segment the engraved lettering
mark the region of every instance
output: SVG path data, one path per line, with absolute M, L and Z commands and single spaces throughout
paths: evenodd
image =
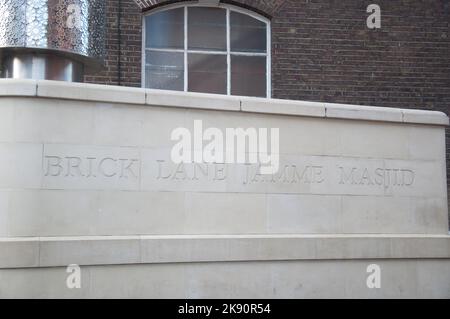
M 226 168 L 225 164 L 216 164 L 215 167 L 215 173 L 214 180 L 217 181 L 222 181 L 226 179 L 227 177 L 226 172 Z
M 313 169 L 313 183 L 321 184 L 322 183 L 325 181 L 324 177 L 322 176 L 323 172 L 323 167 L 321 166 L 314 166 Z
M 137 178 L 137 174 L 133 171 L 133 164 L 134 164 L 140 160 L 134 159 L 119 159 L 119 160 L 121 163 L 121 171 L 120 178 L 128 178 L 130 175 L 136 178 Z
M 185 165 L 184 163 L 181 163 L 177 165 L 177 168 L 175 172 L 172 177 L 172 179 L 179 180 L 186 180 L 187 178 L 187 174 L 186 170 Z
M 86 158 L 88 162 L 88 172 L 86 177 L 94 177 L 95 179 L 96 175 L 93 172 L 93 167 L 94 169 L 93 162 L 97 159 L 94 157 L 88 157 Z
M 193 180 L 199 180 L 198 175 L 197 177 L 197 173 L 199 170 L 204 177 L 208 177 L 209 175 L 209 169 L 208 165 L 204 164 L 194 163 L 194 167 L 193 169 L 194 171 Z
M 158 166 L 158 172 L 157 179 L 167 179 L 171 177 L 170 171 L 168 174 L 163 174 L 163 165 L 164 165 L 166 161 L 162 160 L 157 160 Z
M 70 176 L 72 177 L 77 176 L 84 176 L 81 171 L 81 167 L 82 159 L 78 157 L 66 157 L 67 161 L 67 171 L 65 176 L 67 177 Z M 73 169 L 76 173 L 76 176 L 73 172 Z
M 112 158 L 105 158 L 101 160 L 98 167 L 99 171 L 100 172 L 101 172 L 103 176 L 108 177 L 113 177 L 117 175 L 117 172 L 112 172 L 108 174 L 105 170 L 104 164 L 109 161 L 112 162 L 116 163 L 118 161 Z
M 355 184 L 355 180 L 354 175 L 357 168 L 351 168 L 351 169 L 347 174 L 344 167 L 339 167 L 339 168 L 341 172 L 340 184 L 345 184 L 349 182 L 352 184 Z
M 47 169 L 45 175 L 46 176 L 51 176 L 55 177 L 60 176 L 63 170 L 63 166 L 61 165 L 62 159 L 61 157 L 55 156 L 48 156 L 44 157 L 47 159 Z M 52 169 L 56 169 L 55 171 Z
M 368 168 L 364 169 L 361 179 L 359 184 L 364 185 L 372 185 L 374 184 L 371 179 L 369 172 Z
M 413 171 L 409 169 L 403 169 L 402 171 L 402 175 L 403 183 L 405 186 L 409 186 L 413 185 L 413 184 L 415 180 L 415 175 L 414 171 Z
M 383 185 L 384 181 L 384 170 L 381 168 L 377 168 L 375 171 L 375 183 L 380 186 Z

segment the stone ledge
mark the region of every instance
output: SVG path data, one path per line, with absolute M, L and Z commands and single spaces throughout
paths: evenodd
M 57 81 L 48 81 L 40 80 L 36 82 L 37 88 L 37 97 L 64 99 L 90 101 L 113 103 L 144 104 L 146 98 L 144 90 L 139 88 L 100 85 L 96 84 L 76 83 L 69 83 Z
M 441 125 L 448 126 L 449 124 L 449 118 L 445 114 L 441 112 L 421 110 L 416 110 L 410 109 L 412 110 L 403 110 L 403 122 L 408 123 L 415 123 L 420 124 L 424 122 L 431 124 Z
M 403 109 L 380 107 L 364 106 L 341 104 L 329 103 L 325 103 L 326 114 L 326 118 L 346 119 L 350 118 L 353 119 L 374 121 L 397 122 L 403 122 Z
M 146 104 L 152 106 L 162 106 L 196 109 L 222 110 L 223 111 L 240 111 L 240 99 L 237 97 L 233 97 L 214 94 L 192 93 L 146 89 Z
M 18 79 L 14 80 L 6 79 L 0 79 L 0 96 L 17 96 L 22 97 L 37 96 L 37 81 L 31 80 L 26 80 Z
M 242 105 L 241 109 L 243 112 L 256 113 L 268 114 L 289 115 L 293 115 L 315 117 L 322 117 L 322 118 L 326 116 L 326 110 L 324 104 L 319 102 L 298 101 L 288 100 L 267 99 L 257 98 L 242 98 Z
M 0 96 L 28 97 L 33 96 L 44 98 L 77 100 L 110 103 L 121 103 L 154 106 L 162 106 L 192 109 L 202 109 L 283 115 L 326 118 L 420 124 L 438 125 L 445 126 L 449 125 L 449 119 L 445 113 L 434 111 L 401 109 L 381 107 L 352 105 L 302 101 L 298 101 L 242 97 L 197 93 L 190 93 L 104 85 L 81 83 L 71 83 L 55 81 L 33 80 L 0 79 Z
M 116 236 L 7 238 L 0 239 L 0 268 L 58 267 L 71 264 L 90 265 L 143 264 L 245 261 L 317 260 L 383 259 L 450 259 L 450 236 L 444 235 L 283 235 L 201 236 L 193 235 L 191 236 Z

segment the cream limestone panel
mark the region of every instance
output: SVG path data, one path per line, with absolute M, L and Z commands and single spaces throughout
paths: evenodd
M 335 298 L 339 295 L 346 299 L 348 296 L 346 287 L 348 283 L 358 287 L 358 290 L 368 289 L 365 285 L 366 275 L 365 270 L 363 265 L 357 266 L 350 261 L 343 261 L 339 263 L 323 261 L 316 262 L 310 261 L 305 261 L 301 263 L 292 262 L 284 263 L 269 263 L 275 298 L 304 298 L 308 299 L 319 298 Z
M 281 140 L 280 153 L 315 155 L 340 155 L 366 157 L 400 158 L 407 159 L 410 152 L 420 158 L 426 155 L 434 143 L 425 143 L 428 147 L 422 151 L 418 145 L 415 150 L 410 151 L 417 143 L 415 139 L 417 134 L 408 134 L 408 126 L 391 123 L 345 120 L 322 119 L 256 114 L 178 109 L 165 109 L 161 107 L 149 107 L 133 105 L 49 99 L 39 99 L 35 100 L 15 98 L 4 98 L 9 104 L 15 100 L 15 133 L 17 141 L 60 142 L 82 144 L 92 143 L 125 146 L 145 145 L 158 147 L 171 145 L 170 134 L 174 128 L 181 127 L 192 128 L 194 119 L 204 120 L 204 128 L 213 126 L 223 129 L 240 127 L 244 128 L 256 127 L 280 128 Z M 429 126 L 422 126 L 431 130 L 441 130 L 440 128 Z
M 435 244 L 438 242 L 433 242 L 434 238 L 430 236 L 429 240 L 418 237 L 414 238 L 408 238 L 408 241 L 395 241 L 391 240 L 391 253 L 398 258 L 408 258 L 405 256 L 411 256 L 410 253 L 414 251 L 421 251 L 421 258 L 439 258 L 439 257 L 443 251 L 450 252 L 450 243 L 448 240 L 440 241 L 440 244 Z
M 132 265 L 118 266 L 90 266 L 81 268 L 81 289 L 68 289 L 66 283 L 68 275 L 65 267 L 53 268 L 13 269 L 0 270 L 0 298 L 42 298 L 167 298 L 171 295 L 175 298 L 185 298 L 184 267 L 175 265 L 154 265 L 150 266 L 140 265 Z
M 176 142 L 171 140 L 171 135 L 173 130 L 180 127 L 184 127 L 188 128 L 191 123 L 186 120 L 186 116 L 187 110 L 181 109 L 176 109 L 160 107 L 149 107 L 142 113 L 143 127 L 143 146 L 149 147 L 162 148 L 172 147 Z
M 98 198 L 97 205 L 101 219 L 99 218 L 97 222 L 103 233 L 111 234 L 126 234 L 130 235 L 147 234 L 179 234 L 183 233 L 185 220 L 185 194 L 181 192 L 98 192 Z
M 446 164 L 442 161 L 413 161 L 391 160 L 385 160 L 385 169 L 391 169 L 391 187 L 385 188 L 385 195 L 389 196 L 406 196 L 429 197 L 445 197 L 447 186 L 444 168 Z M 402 177 L 400 172 L 395 172 L 392 170 L 400 168 L 405 172 L 404 180 Z
M 341 221 L 343 225 L 343 233 L 350 233 L 416 233 L 426 232 L 425 225 L 421 225 L 417 224 L 412 213 L 411 198 L 405 197 L 401 198 L 389 197 L 384 197 L 380 201 L 380 197 L 358 196 L 342 196 L 342 216 Z
M 448 204 L 446 196 L 438 198 L 425 198 L 427 197 L 412 200 L 413 206 L 413 213 L 415 217 L 415 222 L 420 225 L 424 225 L 427 229 L 427 233 L 448 234 L 448 227 L 445 227 L 449 224 L 448 219 Z
M 353 121 L 347 121 L 343 120 L 337 127 L 334 133 L 340 137 L 341 143 L 341 155 L 346 156 L 380 158 L 388 159 L 392 158 L 397 159 L 408 159 L 409 134 L 408 127 L 394 123 L 385 123 Z
M 336 121 L 311 118 L 295 117 L 291 117 L 279 115 L 268 115 L 253 113 L 217 112 L 188 110 L 186 118 L 187 128 L 192 129 L 194 120 L 202 120 L 204 130 L 211 127 L 218 128 L 223 132 L 224 136 L 227 128 L 241 128 L 246 129 L 253 128 L 257 130 L 261 128 L 273 129 L 274 128 L 279 129 L 280 135 L 280 153 L 286 154 L 325 155 L 339 155 L 340 143 L 339 137 L 336 133 L 337 128 Z M 310 138 L 315 135 L 314 139 Z M 320 139 L 320 143 L 316 142 Z
M 186 110 L 168 108 L 118 104 L 109 104 L 103 103 L 97 105 L 94 115 L 94 128 L 93 143 L 103 145 L 128 146 L 163 147 L 170 147 L 176 143 L 171 141 L 171 134 L 173 130 L 179 127 L 189 127 L 193 123 L 186 123 Z
M 428 160 L 436 160 L 445 161 L 446 155 L 445 135 L 441 127 L 434 126 L 416 125 L 411 125 L 408 127 L 409 133 L 409 159 Z
M 8 216 L 9 214 L 10 192 L 8 191 L 0 191 L 0 238 L 4 236 L 6 237 L 8 234 L 9 224 L 9 220 Z
M 430 298 L 442 298 L 442 296 L 450 296 L 450 266 L 443 263 L 438 259 L 427 260 L 427 267 L 423 267 L 423 263 L 417 262 L 417 279 L 418 283 L 417 290 L 417 295 L 422 296 L 427 296 Z
M 95 201 L 92 195 L 84 192 L 48 191 L 24 191 L 18 191 L 10 192 L 10 203 L 8 211 L 2 212 L 2 215 L 6 215 L 9 221 L 9 227 L 6 235 L 2 233 L 2 236 L 16 237 L 35 236 L 59 236 L 82 235 L 89 235 L 95 233 L 96 229 L 99 225 L 96 221 L 98 213 L 94 209 Z M 97 231 L 102 231 L 100 227 Z
M 146 138 L 143 127 L 145 122 L 145 112 L 143 107 L 124 105 L 101 103 L 97 103 L 94 112 L 94 132 L 92 142 L 97 145 L 130 146 L 139 146 L 144 144 Z
M 450 298 L 449 283 L 450 261 L 445 259 L 429 260 L 399 260 L 373 259 L 371 260 L 340 260 L 316 261 L 205 263 L 146 265 L 89 266 L 81 268 L 81 289 L 68 289 L 66 285 L 67 274 L 64 268 L 0 269 L 0 297 L 5 298 L 181 298 L 341 298 Z M 368 274 L 366 267 L 371 264 L 378 264 L 381 269 L 381 289 L 368 289 L 366 283 Z
M 22 247 L 24 252 L 32 252 L 38 240 L 41 244 L 36 249 L 41 249 L 45 260 L 40 261 L 39 265 L 45 263 L 45 267 L 54 267 L 65 266 L 68 259 L 76 257 L 81 266 L 94 265 L 115 265 L 119 259 L 121 264 L 150 263 L 187 263 L 210 262 L 295 260 L 336 260 L 359 259 L 448 259 L 450 255 L 450 235 L 392 234 L 259 234 L 239 235 L 150 235 L 128 236 L 84 236 L 28 237 L 0 238 L 3 252 L 15 251 L 17 247 Z M 9 254 L 6 267 L 11 268 L 31 267 L 25 254 Z M 135 241 L 139 241 L 139 258 L 134 254 L 122 254 L 123 247 L 136 247 Z M 98 247 L 102 248 L 103 253 L 97 253 Z
M 87 267 L 82 268 L 81 273 L 81 289 L 69 289 L 66 283 L 69 273 L 66 272 L 66 267 L 55 268 L 5 269 L 0 271 L 0 298 L 4 298 L 8 299 L 15 298 L 40 299 L 55 298 L 72 298 L 76 299 L 83 298 L 89 298 L 91 294 L 90 291 L 91 287 L 90 280 L 90 275 L 91 269 Z
M 48 189 L 95 189 L 102 190 L 107 189 L 138 190 L 140 186 L 141 155 L 139 148 L 87 146 L 66 145 L 58 144 L 45 144 L 44 149 L 42 170 L 43 180 L 43 188 Z
M 341 154 L 341 137 L 339 133 L 341 129 L 341 125 L 340 121 L 312 118 L 258 115 L 266 118 L 268 128 L 280 128 L 280 153 L 285 154 L 318 155 L 332 155 L 336 156 Z
M 264 235 L 208 235 L 186 235 L 182 236 L 141 236 L 141 241 L 142 263 L 192 262 L 204 262 L 209 261 L 213 262 L 222 261 L 265 260 L 313 259 L 320 257 L 315 248 L 316 238 L 309 236 L 303 236 L 297 237 L 293 236 L 279 237 Z
M 190 265 L 186 265 L 186 293 L 188 298 L 200 299 L 207 298 L 217 298 L 220 296 L 227 296 L 227 298 L 239 298 L 244 296 L 248 296 L 252 298 L 265 298 L 265 296 L 273 295 L 272 269 L 268 266 L 272 263 L 249 263 L 248 265 L 243 263 L 200 263 L 193 267 Z
M 14 142 L 14 109 L 17 99 L 12 99 L 2 98 L 0 101 L 0 142 Z
M 56 263 L 62 265 L 69 265 L 74 264 L 81 265 L 89 263 L 92 264 L 100 264 L 104 263 L 113 264 L 131 264 L 140 262 L 140 248 L 139 237 L 122 237 L 118 238 L 113 236 L 109 236 L 108 240 L 97 240 L 93 239 L 88 241 L 84 240 L 71 239 L 67 240 L 63 243 L 59 239 L 51 238 L 41 238 L 39 245 L 39 263 L 40 267 L 52 266 Z
M 186 193 L 186 215 L 185 234 L 245 234 L 266 233 L 266 195 L 250 194 L 224 193 Z
M 268 224 L 268 232 L 272 234 L 286 233 L 290 234 L 327 233 L 342 233 L 342 223 L 341 200 L 340 196 L 326 196 L 304 195 L 288 195 L 281 194 L 277 195 L 267 195 Z
M 447 234 L 448 232 L 446 208 L 447 204 L 445 200 L 439 199 L 429 199 L 410 197 L 383 197 L 383 198 L 363 196 L 342 196 L 342 215 L 340 220 L 343 225 L 342 229 L 342 233 L 360 233 L 411 234 Z
M 133 105 L 49 99 L 40 99 L 2 98 L 2 105 L 4 105 L 2 120 L 8 120 L 8 125 L 2 128 L 5 132 L 0 137 L 9 140 L 13 138 L 9 135 L 14 135 L 16 141 L 25 142 L 38 142 L 76 144 L 92 144 L 122 146 L 162 146 L 167 147 L 171 145 L 170 134 L 176 127 L 186 127 L 185 118 L 185 109 L 166 109 L 159 107 L 150 107 Z M 9 125 L 14 132 L 9 133 Z M 14 114 L 14 120 L 10 119 Z
M 14 268 L 19 264 L 23 267 L 39 267 L 39 243 L 38 238 L 27 237 L 27 238 L 18 239 L 10 240 L 7 238 L 0 238 L 0 268 Z
M 20 142 L 51 143 L 82 144 L 90 144 L 94 133 L 93 116 L 95 107 L 95 103 L 84 102 L 68 100 L 44 99 L 18 99 L 15 105 L 14 131 L 15 141 Z
M 41 176 L 42 159 L 43 145 L 41 144 L 13 143 L 0 143 L 0 188 L 4 189 L 23 188 L 41 188 Z
M 185 197 L 183 193 L 168 192 L 158 193 L 144 192 L 102 191 L 72 191 L 43 190 L 39 191 L 20 191 L 10 192 L 9 208 L 1 211 L 0 218 L 8 220 L 8 227 L 1 227 L 0 236 L 14 237 L 27 236 L 78 236 L 101 235 L 128 235 L 151 234 L 177 234 L 182 233 L 184 229 L 185 209 L 184 205 Z
M 135 298 L 133 299 L 145 298 L 156 299 L 173 297 L 174 298 L 184 299 L 188 297 L 186 293 L 186 273 L 185 266 L 174 264 L 164 264 L 162 265 L 156 265 L 146 266 L 138 265 L 106 267 L 90 267 L 92 281 L 90 282 L 91 288 L 89 295 L 93 298 Z

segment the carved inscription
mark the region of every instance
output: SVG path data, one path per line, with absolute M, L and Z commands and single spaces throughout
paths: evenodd
M 109 189 L 132 190 L 138 190 L 140 186 L 141 170 L 141 161 L 139 149 L 133 148 L 86 146 L 50 144 L 44 146 L 42 165 L 42 182 L 44 188 L 55 189 L 94 189 L 98 190 Z
M 238 182 L 244 185 L 248 185 L 261 183 L 282 184 L 286 185 L 293 184 L 319 184 L 330 183 L 338 185 L 367 186 L 381 186 L 385 188 L 394 187 L 410 187 L 415 183 L 416 174 L 414 170 L 406 168 L 369 168 L 362 166 L 358 167 L 341 165 L 335 165 L 335 167 L 327 167 L 323 165 L 310 164 L 304 165 L 289 164 L 281 165 L 279 170 L 276 174 L 270 175 L 260 173 L 260 166 L 253 164 L 240 164 L 245 166 L 245 172 Z M 165 160 L 157 160 L 157 170 L 154 177 L 158 180 L 185 181 L 221 181 L 229 179 L 230 173 L 236 166 L 219 163 L 214 164 L 184 163 L 175 165 Z
M 382 168 L 377 168 L 373 170 L 366 168 L 358 168 L 352 167 L 348 168 L 340 166 L 339 168 L 340 172 L 340 179 L 339 184 L 364 185 L 378 185 L 386 187 L 393 186 L 398 186 L 405 187 L 413 185 L 415 178 L 415 173 L 412 169 L 396 168 L 390 168 L 386 169 Z
M 138 178 L 139 170 L 139 159 L 131 159 L 108 157 L 87 157 L 67 156 L 63 157 L 57 156 L 47 156 L 44 157 L 44 167 L 45 171 L 44 176 L 60 177 L 61 176 L 69 178 L 72 177 L 80 177 L 91 178 L 102 177 L 111 178 L 115 177 L 128 179 L 129 178 Z
M 115 189 L 153 191 L 191 191 L 238 192 L 291 193 L 381 195 L 389 195 L 397 191 L 405 195 L 416 194 L 422 185 L 429 182 L 418 170 L 425 164 L 418 162 L 383 159 L 372 159 L 320 156 L 281 156 L 279 170 L 274 174 L 261 174 L 260 164 L 246 163 L 175 163 L 171 161 L 168 154 L 163 150 L 141 150 L 134 148 L 124 148 L 56 145 L 46 145 L 44 149 L 42 171 L 44 188 L 69 189 Z
M 264 182 L 276 183 L 293 184 L 299 183 L 310 184 L 320 184 L 324 182 L 325 178 L 323 174 L 324 166 L 311 165 L 301 166 L 290 164 L 281 166 L 277 174 L 269 175 L 264 175 L 259 173 L 259 169 L 255 169 L 255 166 L 247 165 L 245 177 L 243 181 L 243 184 L 259 183 Z

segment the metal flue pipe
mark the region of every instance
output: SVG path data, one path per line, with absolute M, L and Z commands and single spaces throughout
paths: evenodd
M 105 21 L 105 0 L 0 0 L 0 76 L 4 78 L 19 78 L 56 80 L 82 82 L 87 69 L 97 69 L 102 66 L 105 54 L 105 34 L 106 30 Z

